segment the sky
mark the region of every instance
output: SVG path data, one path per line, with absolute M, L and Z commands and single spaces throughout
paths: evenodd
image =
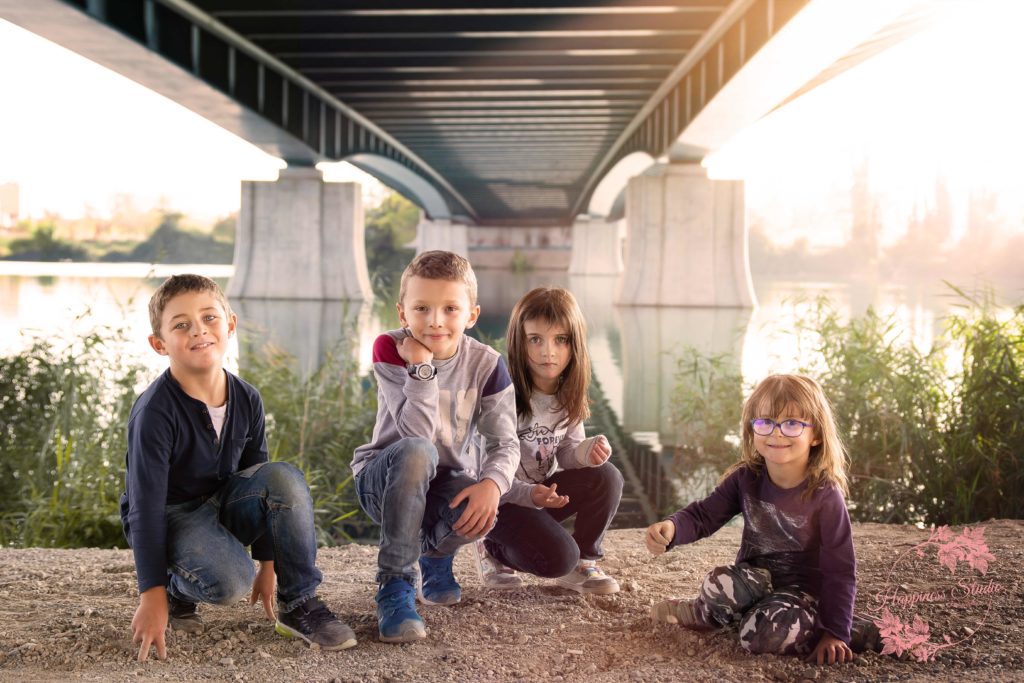
M 1016 0 L 979 0 L 969 3 L 948 3 L 952 10 L 935 28 L 911 39 L 822 86 L 747 128 L 705 161 L 713 176 L 744 178 L 748 210 L 767 216 L 772 238 L 784 244 L 803 237 L 824 245 L 841 243 L 848 237 L 849 215 L 833 207 L 848 199 L 853 168 L 867 163 L 872 190 L 882 198 L 883 242 L 899 239 L 908 217 L 931 202 L 938 175 L 950 186 L 961 219 L 969 192 L 981 188 L 997 192 L 1011 229 L 1024 230 L 1024 138 L 1019 129 L 1024 117 L 1024 91 L 1017 86 L 1024 45 L 1015 33 L 1024 22 L 1024 2 Z M 140 208 L 161 203 L 204 221 L 238 210 L 240 179 L 271 180 L 283 163 L 169 100 L 10 23 L 0 20 L 0 183 L 14 181 L 21 186 L 22 215 L 37 217 L 50 210 L 71 218 L 85 213 L 108 214 L 117 193 L 133 193 Z M 383 191 L 373 179 L 345 163 L 326 166 L 327 179 L 358 179 L 378 193 Z

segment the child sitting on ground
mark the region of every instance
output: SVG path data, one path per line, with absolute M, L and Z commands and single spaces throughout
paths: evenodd
M 619 591 L 619 584 L 596 564 L 603 556 L 601 541 L 617 510 L 623 487 L 622 474 L 608 461 L 612 450 L 604 435 L 585 438 L 583 423 L 589 416 L 588 391 L 591 375 L 584 317 L 573 295 L 563 288 L 535 288 L 515 305 L 508 324 L 507 349 L 515 391 L 521 458 L 511 490 L 503 497 L 495 528 L 475 546 L 482 582 L 489 588 L 514 588 L 523 584 L 516 570 L 554 579 L 558 585 L 585 594 L 609 594 Z M 574 531 L 571 536 L 560 523 L 575 514 Z
M 352 464 L 360 506 L 380 527 L 376 600 L 380 641 L 405 642 L 424 638 L 427 632 L 414 603 L 449 605 L 460 601 L 462 593 L 451 568 L 455 551 L 491 530 L 501 495 L 508 491 L 519 460 L 513 389 L 505 362 L 496 351 L 464 334 L 479 318 L 476 277 L 467 259 L 450 252 L 432 251 L 419 254 L 402 273 L 397 309 L 402 328 L 379 336 L 373 347 L 373 366 L 378 385 L 378 412 L 371 442 L 356 449 Z M 475 445 L 478 435 L 483 440 L 484 455 L 477 473 Z M 423 580 L 417 595 L 418 574 Z
M 277 578 L 277 631 L 325 649 L 344 649 L 357 644 L 353 631 L 337 619 L 315 593 L 323 577 L 315 565 L 317 551 L 312 501 L 301 471 L 286 462 L 269 463 L 260 392 L 223 368 L 224 355 L 237 321 L 217 283 L 199 275 L 178 275 L 168 278 L 153 295 L 148 306 L 152 329 L 148 342 L 158 354 L 169 357 L 169 368 L 138 397 L 129 415 L 125 492 L 121 498 L 121 513 L 126 537 L 134 552 L 141 601 L 132 622 L 133 641 L 140 646 L 138 660 L 146 660 L 153 645 L 160 659 L 166 659 L 165 631 L 169 618 L 172 627 L 195 633 L 203 628 L 196 603 L 233 604 L 250 593 L 250 602 L 261 601 L 269 619 L 274 619 L 275 573 Z M 259 560 L 259 570 L 254 570 L 253 558 Z M 252 559 L 245 550 L 252 545 Z
M 772 375 L 761 382 L 744 404 L 742 422 L 742 460 L 729 468 L 713 493 L 647 528 L 645 542 L 653 555 L 709 536 L 739 513 L 744 519 L 743 537 L 735 564 L 716 568 L 706 576 L 696 598 L 663 601 L 652 608 L 653 619 L 697 630 L 711 630 L 738 623 L 740 645 L 753 654 L 804 655 L 820 664 L 852 661 L 851 636 L 856 649 L 861 651 L 869 622 L 858 621 L 858 633 L 852 634 L 856 568 L 851 525 L 844 499 L 847 490 L 846 455 L 837 430 L 830 405 L 817 381 L 798 375 Z

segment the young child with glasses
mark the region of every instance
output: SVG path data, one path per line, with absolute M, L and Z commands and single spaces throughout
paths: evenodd
M 652 619 L 704 631 L 737 625 L 741 647 L 752 653 L 809 655 L 806 659 L 829 664 L 853 661 L 853 652 L 877 646 L 877 631 L 870 622 L 852 615 L 856 588 L 856 566 L 850 521 L 844 498 L 847 491 L 846 456 L 828 400 L 816 380 L 800 375 L 772 375 L 760 382 L 743 406 L 741 460 L 726 471 L 713 493 L 647 528 L 645 543 L 653 555 L 711 535 L 737 514 L 743 514 L 744 528 L 736 564 L 715 568 L 705 577 L 696 598 L 667 600 L 652 606 Z

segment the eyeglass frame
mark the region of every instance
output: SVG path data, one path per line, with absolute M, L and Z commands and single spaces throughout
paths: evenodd
M 750 425 L 754 434 L 765 437 L 770 436 L 774 433 L 777 427 L 780 434 L 788 438 L 799 438 L 807 427 L 814 427 L 813 424 L 791 418 L 784 420 L 780 423 L 770 418 L 755 418 L 750 420 Z M 792 422 L 801 425 L 800 431 L 795 434 L 787 434 L 783 429 L 783 424 Z M 755 426 L 755 422 L 763 422 L 771 425 L 770 431 L 766 433 L 759 432 Z

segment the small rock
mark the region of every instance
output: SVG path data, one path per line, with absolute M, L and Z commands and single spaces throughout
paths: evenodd
M 234 662 L 233 658 L 229 657 L 224 657 L 219 660 L 219 664 L 223 666 L 230 667 L 234 666 Z
M 639 584 L 635 581 L 632 580 L 624 582 L 623 586 L 623 590 L 627 592 L 638 592 L 640 589 Z
M 574 655 L 578 656 L 583 655 L 583 651 L 582 650 L 572 649 L 568 649 L 566 653 L 570 655 Z
M 261 649 L 257 650 L 258 655 L 262 658 L 271 658 L 271 655 L 265 651 Z
M 520 645 L 524 645 L 530 642 L 530 636 L 525 634 L 521 634 L 516 640 L 516 644 Z
M 691 647 L 686 649 L 686 655 L 690 657 L 694 657 L 697 655 L 697 651 L 695 648 Z
M 591 664 L 584 669 L 584 673 L 591 674 L 592 674 L 596 673 L 598 669 L 597 668 L 596 664 Z

